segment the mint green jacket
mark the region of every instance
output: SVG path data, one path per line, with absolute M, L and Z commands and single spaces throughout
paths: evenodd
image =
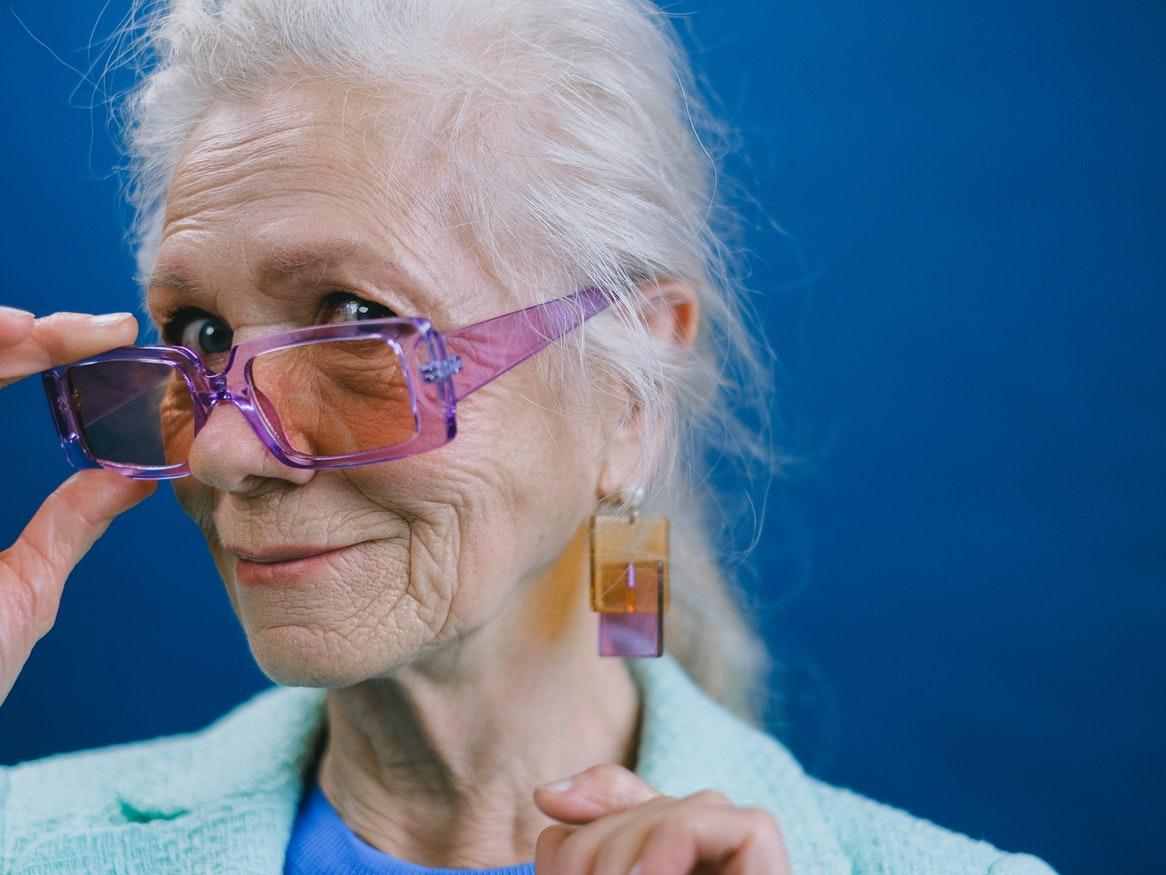
M 280 873 L 307 767 L 323 718 L 324 690 L 275 687 L 261 692 L 201 731 L 50 757 L 0 769 L 0 873 Z M 779 819 L 795 875 L 846 875 L 871 873 L 967 875 L 1055 875 L 1044 862 L 1027 854 L 1012 854 L 808 776 L 781 743 L 739 720 L 705 695 L 672 657 L 629 661 L 644 703 L 637 773 L 665 795 L 684 795 L 706 788 L 718 788 L 737 804 L 765 807 Z

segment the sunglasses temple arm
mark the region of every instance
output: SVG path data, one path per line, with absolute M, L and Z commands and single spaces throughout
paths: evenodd
M 557 340 L 609 305 L 611 299 L 599 288 L 586 288 L 568 296 L 443 333 L 447 357 L 458 357 L 461 367 L 452 377 L 455 397 L 458 401 L 517 365 Z

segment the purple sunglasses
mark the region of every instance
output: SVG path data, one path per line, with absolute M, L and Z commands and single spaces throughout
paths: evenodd
M 456 436 L 456 403 L 554 342 L 609 305 L 611 299 L 599 288 L 585 288 L 571 295 L 449 331 L 439 333 L 425 317 L 390 318 L 304 328 L 233 345 L 221 370 L 212 373 L 197 353 L 185 346 L 124 347 L 47 370 L 41 374 L 63 450 L 74 468 L 108 468 L 135 479 L 169 479 L 189 475 L 188 454 L 193 439 L 220 401 L 234 404 L 270 452 L 286 466 L 315 469 L 336 468 L 388 461 L 443 446 Z

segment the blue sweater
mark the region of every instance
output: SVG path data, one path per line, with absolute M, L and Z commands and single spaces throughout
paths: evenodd
M 281 873 L 323 718 L 324 690 L 274 687 L 255 696 L 202 731 L 56 756 L 0 769 L 0 873 L 116 872 L 121 873 Z M 986 842 L 965 836 L 807 775 L 780 742 L 734 717 L 702 692 L 673 658 L 628 661 L 642 697 L 643 713 L 636 772 L 662 793 L 679 797 L 708 787 L 720 790 L 737 804 L 769 809 L 780 822 L 795 875 L 936 875 L 1055 875 L 1045 863 L 1030 855 L 1004 853 Z

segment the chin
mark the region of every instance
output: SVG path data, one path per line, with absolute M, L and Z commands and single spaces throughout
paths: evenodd
M 395 666 L 408 661 L 403 654 L 376 653 L 356 649 L 353 643 L 337 635 L 331 635 L 299 625 L 282 625 L 254 631 L 247 630 L 248 643 L 255 661 L 266 676 L 274 682 L 283 686 L 337 688 L 352 686 L 373 677 L 386 675 Z

